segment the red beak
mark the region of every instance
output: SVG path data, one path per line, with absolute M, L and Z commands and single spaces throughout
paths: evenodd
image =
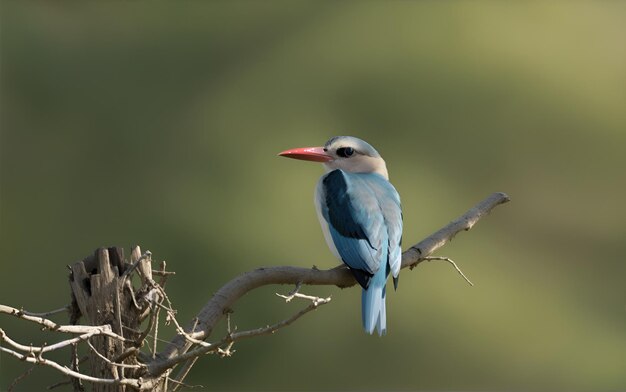
M 327 162 L 333 160 L 333 157 L 326 153 L 322 147 L 307 147 L 303 148 L 299 148 L 287 150 L 282 152 L 277 155 L 281 156 L 295 159 L 304 160 L 318 162 Z

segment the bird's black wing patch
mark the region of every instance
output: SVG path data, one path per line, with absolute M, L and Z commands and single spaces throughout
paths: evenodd
M 334 170 L 327 175 L 323 180 L 326 202 L 328 209 L 328 214 L 329 222 L 338 233 L 345 237 L 359 239 L 369 240 L 362 226 L 353 218 L 356 216 L 353 212 L 358 211 L 353 204 L 348 193 L 348 186 L 341 170 Z
M 323 179 L 323 183 L 329 224 L 341 237 L 357 240 L 365 240 L 372 249 L 374 249 L 362 225 L 357 220 L 361 212 L 354 204 L 348 191 L 348 185 L 342 171 L 336 170 L 331 172 Z M 345 252 L 341 252 L 343 261 L 347 264 L 358 283 L 366 290 L 369 285 L 370 280 L 373 275 L 370 271 L 366 270 L 367 262 L 361 259 L 357 251 L 354 255 L 357 259 L 349 260 L 345 260 Z M 355 261 L 360 259 L 362 263 L 362 268 L 356 267 Z M 342 246 L 336 243 L 340 249 Z

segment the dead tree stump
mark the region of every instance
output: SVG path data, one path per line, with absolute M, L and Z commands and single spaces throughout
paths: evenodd
M 73 321 L 77 321 L 80 315 L 84 316 L 90 325 L 110 325 L 114 333 L 124 337 L 126 342 L 106 336 L 94 336 L 88 340 L 96 350 L 90 350 L 89 359 L 91 370 L 90 374 L 94 377 L 110 379 L 139 378 L 138 369 L 113 366 L 111 362 L 138 365 L 136 355 L 128 355 L 137 351 L 137 342 L 142 342 L 141 323 L 150 314 L 150 304 L 144 299 L 152 279 L 151 259 L 142 255 L 139 247 L 133 248 L 130 262 L 125 261 L 123 247 L 98 248 L 94 254 L 71 266 L 70 281 L 74 307 L 73 312 L 78 313 L 77 317 L 72 317 Z M 108 392 L 124 390 L 126 386 L 94 383 L 92 390 L 98 392 Z M 131 273 L 137 269 L 142 282 L 133 281 Z M 75 389 L 83 389 L 81 387 L 74 384 Z

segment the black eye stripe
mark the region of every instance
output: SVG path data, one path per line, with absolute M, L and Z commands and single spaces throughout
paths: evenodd
M 341 157 L 347 158 L 353 155 L 355 151 L 352 147 L 344 147 L 337 149 L 336 154 Z

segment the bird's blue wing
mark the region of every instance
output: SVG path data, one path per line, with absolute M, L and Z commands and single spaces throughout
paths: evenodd
M 395 263 L 390 257 L 395 257 L 399 246 L 398 232 L 401 237 L 401 215 L 399 197 L 391 184 L 378 174 L 363 174 L 347 173 L 340 170 L 336 170 L 323 177 L 321 184 L 321 212 L 329 227 L 329 231 L 336 249 L 344 262 L 350 267 L 358 281 L 363 287 L 367 287 L 370 279 L 381 267 L 389 269 L 396 276 Z M 399 219 L 399 223 L 388 221 L 387 216 L 391 219 Z
M 402 250 L 401 250 L 403 223 L 403 219 L 399 194 L 389 182 L 378 176 L 375 178 L 370 178 L 369 185 L 379 201 L 380 206 L 388 235 L 389 249 L 388 248 L 389 256 L 388 263 L 390 271 L 394 278 L 394 286 L 397 288 L 399 274 L 401 267 Z

